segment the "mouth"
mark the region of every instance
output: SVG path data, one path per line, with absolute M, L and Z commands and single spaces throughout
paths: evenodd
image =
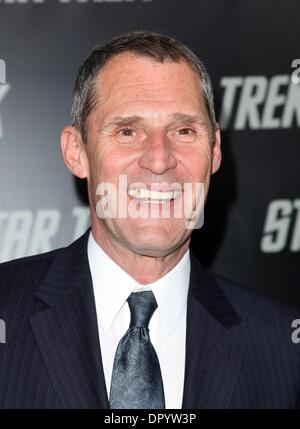
M 178 190 L 162 191 L 158 191 L 150 190 L 146 188 L 132 188 L 128 190 L 128 196 L 132 198 L 132 199 L 139 200 L 145 202 L 149 202 L 158 204 L 160 203 L 164 203 L 172 201 L 178 198 L 181 193 L 182 192 Z

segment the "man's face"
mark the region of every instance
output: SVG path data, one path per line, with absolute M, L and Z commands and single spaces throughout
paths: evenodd
M 134 196 L 126 195 L 127 205 L 134 204 L 139 212 L 150 213 L 145 217 L 108 218 L 100 219 L 96 213 L 96 207 L 100 197 L 96 195 L 97 186 L 102 183 L 112 183 L 118 192 L 120 175 L 126 176 L 128 188 L 137 187 L 132 184 L 143 184 L 149 189 L 161 189 L 162 184 L 170 186 L 174 183 L 180 184 L 184 190 L 184 183 L 204 183 L 206 196 L 212 171 L 212 154 L 219 163 L 220 154 L 219 135 L 217 130 L 215 145 L 211 144 L 209 136 L 209 120 L 201 93 L 199 78 L 186 62 L 172 62 L 158 63 L 148 58 L 125 52 L 111 59 L 103 68 L 98 78 L 96 94 L 98 102 L 97 106 L 88 118 L 87 142 L 85 146 L 87 165 L 87 174 L 93 233 L 103 235 L 107 243 L 114 244 L 130 250 L 137 254 L 161 257 L 173 252 L 189 240 L 192 231 L 186 228 L 186 220 L 184 216 L 179 218 L 172 215 L 174 201 L 156 204 L 152 203 L 152 216 L 149 201 L 133 200 Z M 163 204 L 169 204 L 171 216 L 167 218 L 162 217 Z

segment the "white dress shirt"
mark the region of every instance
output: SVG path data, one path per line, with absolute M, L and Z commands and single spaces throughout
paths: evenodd
M 130 320 L 130 312 L 127 299 L 131 293 L 141 290 L 152 290 L 157 302 L 158 307 L 155 311 L 149 323 L 150 338 L 158 356 L 163 380 L 166 408 L 177 409 L 182 407 L 185 361 L 186 321 L 187 296 L 189 284 L 190 270 L 190 255 L 188 250 L 179 262 L 171 271 L 155 282 L 147 285 L 141 285 L 127 273 L 108 256 L 96 242 L 91 231 L 88 242 L 88 258 L 92 277 L 96 308 L 103 366 L 107 392 L 109 397 L 111 379 L 115 354 L 118 343 L 129 328 Z

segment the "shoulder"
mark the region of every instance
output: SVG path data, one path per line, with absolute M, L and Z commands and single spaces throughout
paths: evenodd
M 259 316 L 268 315 L 268 317 L 272 314 L 277 317 L 284 317 L 298 314 L 300 318 L 300 309 L 295 306 L 287 304 L 275 298 L 264 295 L 264 294 L 253 289 L 248 288 L 214 273 L 213 275 L 215 280 L 229 301 L 231 302 L 232 306 L 242 311 L 243 315 L 247 315 L 247 314 Z
M 5 262 L 0 263 L 0 267 L 1 279 L 4 278 L 1 276 L 7 273 L 17 273 L 21 271 L 25 271 L 32 270 L 34 271 L 43 265 L 49 264 L 59 253 L 63 252 L 65 248 L 60 248 L 48 252 L 26 257 L 15 259 Z
M 82 258 L 82 255 L 86 253 L 86 246 L 90 231 L 90 227 L 84 234 L 67 246 L 63 247 L 44 253 L 17 259 L 6 262 L 0 264 L 0 314 L 13 302 L 20 302 L 20 295 L 22 299 L 21 307 L 26 306 L 26 302 L 31 299 L 35 292 L 37 287 L 47 274 L 51 267 L 57 267 L 54 270 L 54 276 L 57 269 L 61 270 L 63 267 L 67 266 L 69 270 L 73 270 L 77 260 Z
M 40 280 L 55 259 L 61 257 L 62 264 L 65 260 L 64 258 L 72 258 L 75 253 L 80 249 L 85 251 L 90 231 L 90 227 L 86 232 L 70 244 L 64 247 L 61 247 L 48 252 L 16 259 L 5 262 L 0 264 L 0 290 L 6 280 L 10 282 L 14 280 L 17 281 L 24 281 L 24 276 Z
M 299 366 L 300 356 L 300 312 L 299 308 L 284 303 L 276 299 L 265 296 L 253 290 L 245 288 L 240 285 L 214 274 L 214 278 L 223 292 L 230 304 L 240 316 L 241 323 L 235 327 L 235 330 L 247 345 L 251 353 L 257 354 L 259 349 L 262 356 L 266 357 L 268 355 L 275 357 L 281 356 L 282 360 L 282 364 L 289 355 L 290 363 L 293 361 L 295 368 Z
M 232 307 L 242 320 L 265 320 L 266 323 L 275 319 L 300 316 L 300 306 L 292 305 L 287 304 L 277 299 L 265 295 L 261 292 L 255 290 L 255 285 L 251 288 L 246 288 L 245 286 L 231 280 L 211 271 L 203 266 L 195 254 L 191 251 L 191 276 L 193 283 L 196 283 L 197 289 L 200 288 L 204 294 L 211 297 L 211 299 L 221 302 L 227 302 L 228 308 Z
M 37 255 L 16 259 L 6 262 L 0 264 L 0 310 L 3 310 L 9 301 L 17 301 L 22 294 L 25 306 L 26 304 L 26 297 L 32 296 L 37 285 L 41 281 L 51 265 L 53 260 L 66 249 L 64 248 L 60 248 L 55 250 Z

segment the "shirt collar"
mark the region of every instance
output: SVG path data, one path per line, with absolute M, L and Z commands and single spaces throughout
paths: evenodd
M 111 326 L 130 294 L 139 290 L 152 290 L 157 302 L 159 315 L 163 325 L 164 337 L 167 338 L 171 334 L 177 323 L 182 313 L 186 307 L 190 273 L 190 254 L 188 249 L 176 266 L 165 275 L 153 283 L 146 285 L 142 285 L 134 279 L 108 256 L 96 242 L 91 230 L 88 241 L 88 257 L 93 284 L 97 310 L 97 316 L 106 331 Z

